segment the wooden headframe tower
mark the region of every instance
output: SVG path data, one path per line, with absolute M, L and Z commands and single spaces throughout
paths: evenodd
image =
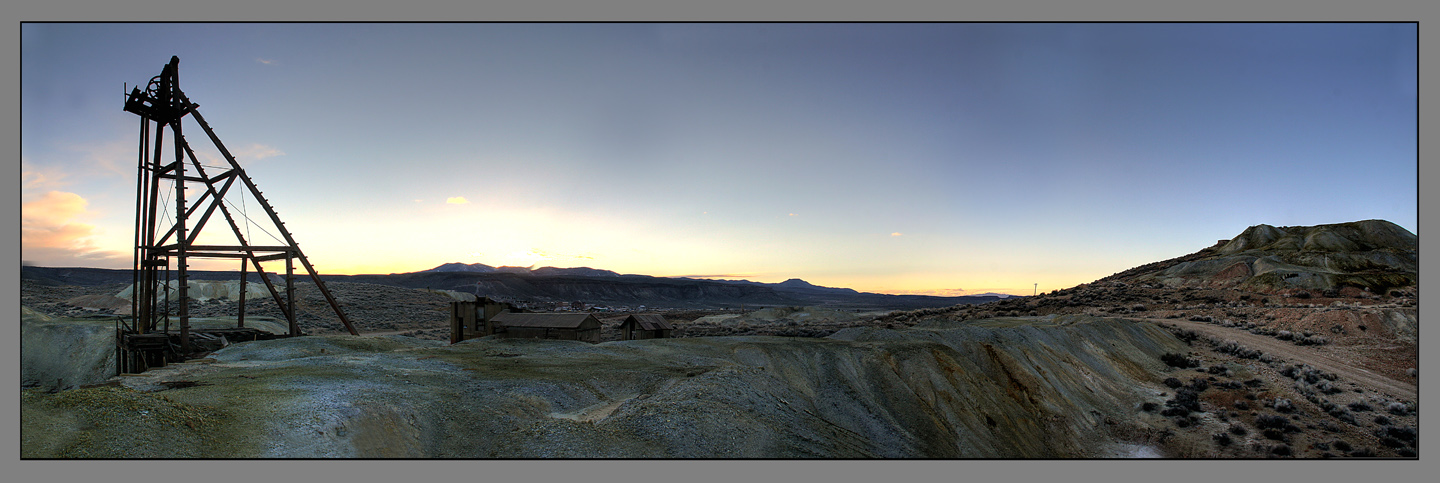
M 144 90 L 135 86 L 126 99 L 124 110 L 141 116 L 139 151 L 132 310 L 135 334 L 170 333 L 171 304 L 169 277 L 172 259 L 176 275 L 174 315 L 178 318 L 180 353 L 191 354 L 191 334 L 187 288 L 189 259 L 196 258 L 239 259 L 241 286 L 237 327 L 243 327 L 247 265 L 254 268 L 288 322 L 290 335 L 301 335 L 296 319 L 294 263 L 297 259 L 351 335 L 359 335 L 275 211 L 240 165 L 178 86 L 178 57 L 172 57 L 159 75 L 151 79 Z M 228 207 L 226 198 L 238 184 L 241 196 L 246 190 L 263 210 L 284 243 L 277 245 L 254 245 L 245 239 L 245 232 Z M 199 125 L 228 164 L 228 168 L 214 174 L 206 171 L 182 133 L 182 121 L 187 115 Z M 199 245 L 194 242 L 218 210 L 236 238 L 234 245 Z M 284 296 L 260 264 L 282 259 L 285 263 Z M 166 126 L 172 133 L 173 157 L 166 159 L 164 145 Z M 186 193 L 199 193 L 192 201 Z M 171 222 L 168 228 L 161 226 L 161 221 Z M 151 143 L 151 124 L 155 126 Z

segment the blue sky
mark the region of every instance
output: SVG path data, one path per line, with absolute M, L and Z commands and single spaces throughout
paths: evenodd
M 138 117 L 123 111 L 123 84 L 147 83 L 174 54 L 180 58 L 180 85 L 274 205 L 322 273 L 405 273 L 453 261 L 497 265 L 584 266 L 663 276 L 737 276 L 774 283 L 794 276 L 822 285 L 895 293 L 1030 292 L 1068 287 L 1142 264 L 1190 253 L 1256 224 L 1309 225 L 1380 218 L 1417 231 L 1417 28 L 1410 24 L 29 24 L 22 25 L 22 260 L 42 266 L 130 267 Z M 209 144 L 192 122 L 185 131 L 193 147 Z

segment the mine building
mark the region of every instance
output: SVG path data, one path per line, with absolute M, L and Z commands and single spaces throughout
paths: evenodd
M 492 321 L 495 316 L 503 312 L 523 313 L 525 310 L 504 302 L 494 300 L 487 297 L 481 297 L 473 301 L 456 301 L 451 303 L 451 315 L 450 319 L 451 333 L 451 343 L 496 334 L 496 328 Z
M 496 315 L 488 321 L 498 336 L 504 338 L 535 338 L 542 339 L 575 340 L 596 343 L 601 341 L 601 322 L 591 314 L 585 313 L 576 314 L 570 313 L 521 313 L 505 312 Z
M 663 315 L 655 314 L 639 314 L 637 315 L 629 315 L 619 326 L 622 340 L 632 340 L 662 338 L 671 338 L 673 329 Z

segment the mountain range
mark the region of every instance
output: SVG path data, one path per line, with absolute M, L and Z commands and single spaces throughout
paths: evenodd
M 476 295 L 509 302 L 581 302 L 599 305 L 660 307 L 694 309 L 782 306 L 822 306 L 858 310 L 905 310 L 989 302 L 1002 299 L 998 296 L 969 296 L 951 297 L 865 293 L 847 288 L 822 287 L 796 278 L 777 283 L 621 274 L 611 271 L 585 267 L 563 268 L 494 267 L 483 264 L 445 263 L 434 268 L 410 273 L 351 275 L 320 275 L 325 282 L 368 283 L 418 289 L 440 289 Z M 44 285 L 101 285 L 133 282 L 131 271 L 93 268 L 59 268 L 23 266 L 21 279 Z M 191 280 L 238 280 L 238 273 L 229 271 L 189 271 Z M 300 283 L 308 282 L 308 277 L 299 276 Z M 248 279 L 258 281 L 253 272 Z
M 1240 234 L 1192 254 L 1136 267 L 1099 280 L 1173 287 L 1231 288 L 1262 292 L 1288 292 L 1312 290 L 1361 290 L 1375 293 L 1418 285 L 1418 236 L 1384 219 L 1335 224 L 1291 227 L 1260 224 L 1248 228 Z M 482 264 L 447 263 L 428 270 L 386 275 L 321 275 L 325 281 L 367 283 L 422 289 L 441 289 L 515 302 L 581 302 L 593 304 L 685 308 L 712 308 L 819 305 L 860 310 L 905 310 L 989 302 L 1018 296 L 991 294 L 951 297 L 865 293 L 850 289 L 818 286 L 796 278 L 777 283 L 621 274 L 589 267 L 563 268 L 494 267 Z M 88 268 L 52 268 L 24 266 L 21 279 L 44 285 L 93 285 L 132 282 L 131 271 Z M 228 280 L 237 278 L 237 272 L 191 271 L 193 280 Z

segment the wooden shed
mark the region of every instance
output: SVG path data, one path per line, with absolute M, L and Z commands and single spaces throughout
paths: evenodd
M 588 313 L 575 314 L 561 313 L 507 313 L 496 314 L 489 322 L 502 338 L 529 338 L 571 340 L 577 340 L 594 343 L 600 343 L 601 322 L 596 318 Z
M 507 303 L 496 301 L 485 297 L 481 297 L 475 301 L 456 301 L 451 303 L 451 343 L 490 335 L 496 333 L 496 328 L 490 319 L 502 312 L 524 312 Z
M 661 338 L 668 338 L 672 336 L 673 328 L 663 316 L 658 314 L 640 314 L 627 316 L 619 326 L 622 340 L 631 340 Z

